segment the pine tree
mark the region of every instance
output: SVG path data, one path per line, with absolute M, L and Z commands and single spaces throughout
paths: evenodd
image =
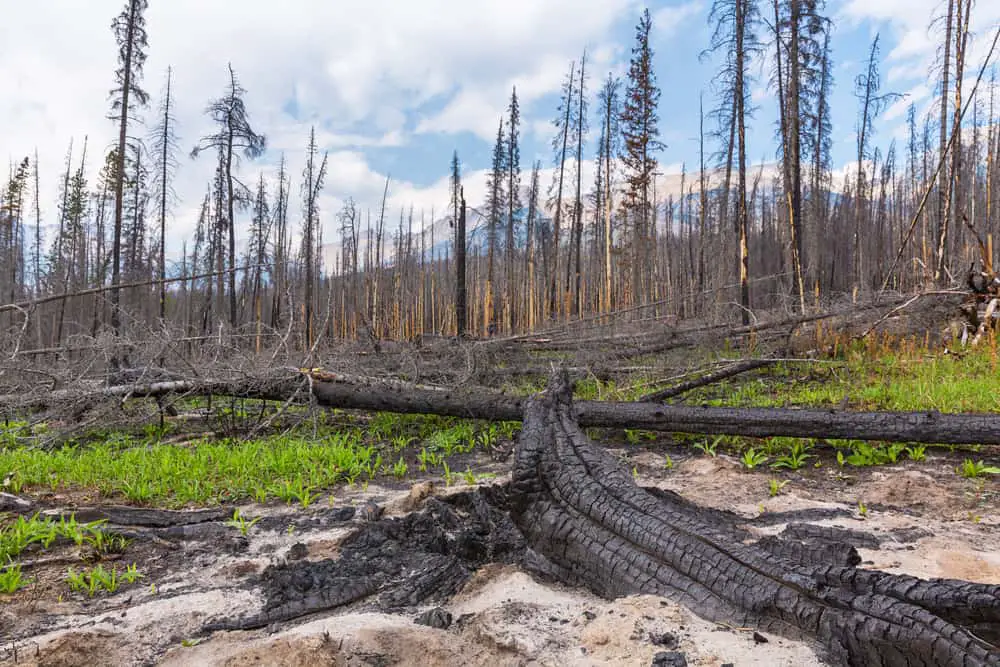
M 0 287 L 7 287 L 1 291 L 8 298 L 10 303 L 16 302 L 21 289 L 24 277 L 23 266 L 23 228 L 24 204 L 29 174 L 29 160 L 25 157 L 12 171 L 6 189 L 0 193 L 0 256 L 4 261 L 4 271 L 0 278 Z
M 499 308 L 495 294 L 495 258 L 500 228 L 502 224 L 506 207 L 504 185 L 506 170 L 506 144 L 503 118 L 501 118 L 493 152 L 492 167 L 487 179 L 487 199 L 485 207 L 487 216 L 487 269 L 485 303 L 483 311 L 484 315 L 484 329 L 491 332 L 499 323 Z
M 191 154 L 195 159 L 202 151 L 212 148 L 217 149 L 225 180 L 225 217 L 219 220 L 224 223 L 228 239 L 228 258 L 229 270 L 228 277 L 230 326 L 235 329 L 238 323 L 237 316 L 235 249 L 235 209 L 237 204 L 244 205 L 250 202 L 250 192 L 234 178 L 234 169 L 238 164 L 240 154 L 251 160 L 262 155 L 266 147 L 266 137 L 255 132 L 251 126 L 244 99 L 246 91 L 240 85 L 231 64 L 229 70 L 229 86 L 224 96 L 211 102 L 205 111 L 218 126 L 218 132 L 202 138 Z
M 514 273 L 515 237 L 522 206 L 520 198 L 521 177 L 519 140 L 520 136 L 520 112 L 516 89 L 514 87 L 508 109 L 508 127 L 505 165 L 507 172 L 507 221 L 505 251 L 506 295 L 508 306 L 508 320 L 509 332 L 514 333 L 516 326 L 516 283 Z
M 287 227 L 288 195 L 289 185 L 286 170 L 285 156 L 282 154 L 279 165 L 278 181 L 273 210 L 274 220 L 274 259 L 273 276 L 274 288 L 272 296 L 271 319 L 271 328 L 279 328 L 282 323 L 282 300 L 285 295 L 288 275 L 289 237 Z
M 87 148 L 86 141 L 79 167 L 64 183 L 65 190 L 60 218 L 60 228 L 58 236 L 54 241 L 52 255 L 49 262 L 51 279 L 55 290 L 64 294 L 83 285 L 87 277 L 86 220 L 89 210 L 88 184 L 85 177 Z M 60 304 L 53 344 L 59 346 L 62 341 L 67 301 L 62 299 Z M 69 167 L 67 163 L 67 177 L 69 172 Z
M 461 179 L 461 164 L 456 150 L 451 161 L 450 179 L 451 201 L 453 212 L 452 222 L 455 228 L 454 245 L 456 280 L 455 305 L 456 327 L 456 335 L 460 338 L 465 337 L 467 326 L 467 293 L 466 270 L 466 252 L 467 248 L 465 203 Z
M 860 289 L 864 275 L 862 239 L 862 229 L 867 220 L 868 209 L 867 202 L 869 185 L 864 168 L 864 160 L 870 155 L 869 146 L 874 130 L 874 120 L 887 106 L 900 97 L 897 93 L 880 93 L 881 81 L 878 67 L 879 55 L 879 36 L 877 33 L 871 45 L 866 70 L 855 79 L 855 95 L 860 103 L 856 145 L 857 151 L 853 241 L 853 285 L 855 290 Z
M 574 62 L 563 85 L 562 94 L 556 118 L 552 121 L 557 131 L 552 142 L 552 147 L 555 154 L 555 163 L 557 167 L 551 189 L 555 191 L 549 199 L 549 207 L 554 210 L 551 232 L 551 239 L 544 245 L 543 257 L 552 261 L 545 261 L 545 270 L 549 283 L 549 316 L 553 319 L 557 317 L 559 304 L 558 291 L 559 255 L 560 237 L 563 218 L 563 200 L 567 149 L 568 151 L 576 80 Z
M 937 226 L 935 243 L 936 249 L 934 276 L 935 281 L 940 280 L 946 259 L 946 248 L 951 198 L 951 176 L 946 155 L 949 135 L 948 116 L 949 85 L 951 58 L 951 51 L 955 9 L 960 0 L 945 0 L 947 6 L 945 22 L 945 31 L 940 94 L 939 155 L 943 165 L 938 178 Z
M 655 153 L 665 147 L 658 139 L 659 134 L 657 110 L 660 95 L 652 65 L 653 53 L 650 43 L 652 20 L 646 8 L 636 29 L 636 41 L 633 47 L 621 120 L 624 143 L 621 159 L 624 167 L 626 188 L 624 194 L 623 207 L 633 226 L 633 292 L 637 302 L 644 302 L 649 292 L 643 269 L 651 265 L 652 205 L 651 189 L 657 165 Z
M 792 242 L 791 247 L 792 263 L 801 303 L 804 307 L 803 267 L 811 263 L 812 259 L 804 256 L 803 243 L 805 225 L 802 202 L 802 163 L 814 154 L 814 143 L 823 139 L 823 131 L 815 123 L 821 116 L 819 104 L 825 101 L 823 67 L 828 63 L 826 34 L 829 30 L 829 21 L 823 14 L 826 0 L 773 0 L 776 62 L 774 82 L 777 88 L 779 100 L 779 123 L 785 197 L 788 203 Z
M 262 295 L 265 285 L 264 275 L 266 266 L 269 260 L 268 249 L 271 233 L 272 219 L 264 175 L 260 173 L 254 199 L 246 264 L 251 267 L 248 278 L 249 286 L 244 292 L 249 292 L 249 303 L 252 310 L 253 320 L 259 329 L 262 319 Z
M 599 93 L 599 118 L 601 129 L 598 152 L 594 201 L 598 216 L 601 239 L 602 278 L 601 301 L 601 312 L 611 312 L 612 304 L 612 262 L 613 220 L 615 181 L 615 161 L 621 150 L 620 113 L 620 94 L 621 80 L 609 73 Z
M 174 129 L 176 122 L 173 114 L 174 102 L 172 96 L 172 69 L 168 68 L 164 92 L 158 116 L 159 121 L 152 133 L 152 149 L 157 161 L 157 169 L 153 180 L 154 196 L 158 205 L 159 238 L 158 243 L 159 255 L 157 264 L 161 283 L 159 287 L 159 316 L 162 326 L 166 320 L 166 263 L 165 256 L 166 234 L 166 220 L 171 203 L 177 199 L 170 182 L 178 165 L 176 158 L 178 143 Z
M 120 311 L 120 296 L 121 250 L 124 207 L 125 166 L 130 116 L 134 108 L 146 107 L 149 96 L 140 86 L 148 45 L 144 14 L 148 6 L 148 0 L 127 0 L 125 7 L 121 13 L 111 24 L 119 49 L 118 60 L 119 66 L 115 74 L 117 87 L 112 90 L 112 118 L 118 121 L 119 132 L 116 156 L 118 160 L 115 187 L 115 213 L 112 246 L 112 288 L 111 297 L 112 309 L 111 322 L 116 336 L 120 335 L 121 326 Z M 111 365 L 113 371 L 118 365 L 117 355 L 113 355 Z
M 587 55 L 585 51 L 580 62 L 577 90 L 577 103 L 572 119 L 575 153 L 576 185 L 571 243 L 575 279 L 572 286 L 573 292 L 573 312 L 578 319 L 582 314 L 582 272 L 581 267 L 582 257 L 583 215 L 582 186 L 582 159 L 583 147 L 588 130 L 587 113 L 587 95 L 586 88 L 587 80 L 586 69 Z M 567 260 L 567 278 L 566 293 L 570 292 L 570 262 Z
M 305 320 L 304 324 L 306 349 L 311 351 L 314 341 L 313 317 L 315 305 L 315 284 L 317 279 L 319 259 L 317 251 L 319 231 L 319 210 L 318 199 L 325 180 L 328 154 L 324 154 L 321 162 L 317 164 L 318 149 L 315 137 L 315 129 L 312 127 L 307 152 L 307 162 L 303 175 L 302 191 L 303 199 L 303 219 L 302 254 L 305 271 Z
M 527 218 L 526 223 L 526 241 L 525 256 L 526 268 L 525 283 L 526 305 L 525 310 L 527 319 L 526 328 L 529 332 L 534 328 L 535 320 L 535 248 L 536 222 L 539 211 L 540 181 L 541 162 L 537 160 L 533 165 L 529 189 Z

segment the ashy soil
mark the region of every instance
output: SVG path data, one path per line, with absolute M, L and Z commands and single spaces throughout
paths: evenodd
M 464 487 L 415 479 L 412 488 L 343 489 L 309 507 L 242 505 L 244 517 L 263 517 L 246 534 L 220 520 L 167 529 L 119 528 L 134 539 L 117 561 L 103 562 L 106 569 L 135 562 L 145 578 L 112 594 L 71 593 L 65 579 L 68 566 L 81 570 L 80 554 L 68 546 L 23 556 L 36 564 L 24 571 L 35 582 L 15 595 L 0 597 L 0 664 L 25 666 L 190 665 L 307 667 L 313 665 L 650 665 L 661 652 L 683 652 L 689 665 L 823 665 L 810 645 L 767 633 L 708 622 L 666 599 L 640 595 L 608 602 L 583 591 L 540 582 L 514 565 L 491 565 L 478 570 L 457 594 L 442 605 L 454 621 L 444 630 L 414 622 L 428 607 L 401 614 L 374 613 L 356 605 L 255 631 L 199 634 L 205 623 L 251 615 L 261 608 L 263 596 L 254 582 L 270 563 L 336 558 L 340 542 L 369 518 L 372 501 L 385 509 L 386 516 L 400 516 L 419 507 L 428 494 L 446 495 Z M 835 462 L 781 475 L 790 482 L 773 498 L 768 491 L 773 471 L 747 472 L 733 458 L 701 456 L 679 448 L 654 443 L 614 450 L 642 485 L 671 489 L 704 506 L 733 511 L 749 519 L 751 530 L 760 536 L 777 533 L 793 520 L 870 532 L 882 543 L 859 549 L 866 567 L 925 577 L 949 577 L 1000 584 L 1000 483 L 995 479 L 965 480 L 954 472 L 958 457 L 933 449 L 925 462 L 875 468 L 839 468 Z M 88 502 L 77 494 L 32 499 L 42 511 L 68 512 Z M 664 453 L 672 456 L 673 468 L 664 467 Z

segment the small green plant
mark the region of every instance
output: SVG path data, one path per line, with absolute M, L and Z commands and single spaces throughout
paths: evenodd
M 956 470 L 962 477 L 969 479 L 978 478 L 987 474 L 1000 474 L 1000 467 L 987 466 L 982 460 L 974 461 L 970 459 L 966 459 Z
M 392 475 L 398 479 L 404 479 L 408 472 L 408 465 L 404 459 L 401 456 L 393 466 L 392 471 Z
M 698 449 L 708 456 L 715 457 L 717 456 L 717 448 L 725 436 L 718 436 L 710 442 L 706 440 L 694 444 L 694 448 Z
M 418 454 L 418 460 L 420 464 L 419 468 L 421 472 L 428 472 L 429 468 L 439 463 L 439 458 L 437 454 L 428 450 L 425 446 Z
M 70 587 L 71 591 L 75 592 L 82 591 L 86 591 L 88 588 L 87 578 L 84 572 L 76 572 L 73 568 L 69 568 L 67 575 L 67 581 Z
M 115 593 L 120 587 L 123 579 L 119 577 L 118 569 L 106 570 L 103 565 L 99 564 L 91 569 L 77 572 L 71 567 L 68 571 L 66 580 L 73 592 L 86 592 L 89 597 L 93 597 L 98 591 L 103 590 L 109 593 Z M 133 563 L 129 577 L 134 581 L 141 577 Z
M 308 507 L 319 497 L 319 493 L 313 495 L 311 486 L 307 486 L 300 477 L 293 482 L 286 480 L 279 484 L 274 485 L 270 490 L 271 494 L 290 505 L 297 501 L 304 508 Z M 352 484 L 355 478 L 348 476 L 348 482 Z
M 226 525 L 234 527 L 238 529 L 242 536 L 246 537 L 249 531 L 262 517 L 256 517 L 249 521 L 242 515 L 239 508 L 235 508 L 232 518 L 226 521 Z
M 132 563 L 126 567 L 125 571 L 122 575 L 122 579 L 127 583 L 131 585 L 141 579 L 145 578 L 145 575 L 139 573 L 138 568 L 136 563 Z
M 472 486 L 476 484 L 476 475 L 468 466 L 466 470 L 463 474 L 466 485 Z
M 905 445 L 898 443 L 894 443 L 885 449 L 885 457 L 888 462 L 892 464 L 898 463 L 899 457 L 906 449 Z
M 857 509 L 860 517 L 867 518 L 868 514 L 868 509 L 864 502 L 858 500 Z
M 667 470 L 672 470 L 674 466 L 674 463 L 671 457 L 667 453 L 664 457 L 664 468 Z
M 779 469 L 783 468 L 793 470 L 798 470 L 803 467 L 810 458 L 814 458 L 808 452 L 812 446 L 799 442 L 795 442 L 792 446 L 788 454 L 780 456 L 777 459 L 770 467 L 773 469 Z
M 766 452 L 758 451 L 751 447 L 744 451 L 741 457 L 742 464 L 749 470 L 751 470 L 766 463 L 768 459 Z
M 780 480 L 773 478 L 769 482 L 769 493 L 771 497 L 775 497 L 779 495 L 783 490 L 788 483 L 788 480 Z
M 23 576 L 21 564 L 10 563 L 4 569 L 0 570 L 0 594 L 11 594 L 16 592 L 30 583 L 30 580 L 26 580 Z
M 392 438 L 391 440 L 394 450 L 398 451 L 404 449 L 417 439 L 407 435 L 400 435 Z
M 521 422 L 506 421 L 508 422 L 501 422 L 499 425 L 501 435 L 508 441 L 514 440 L 521 427 Z
M 446 487 L 451 487 L 453 479 L 453 474 L 446 460 L 442 464 L 445 477 L 445 483 Z
M 904 448 L 909 459 L 915 462 L 921 462 L 926 460 L 926 446 L 922 445 L 915 445 Z

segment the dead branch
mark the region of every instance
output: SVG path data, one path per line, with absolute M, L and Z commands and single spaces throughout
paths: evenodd
M 638 402 L 661 402 L 692 390 L 730 378 L 740 374 L 776 363 L 773 359 L 751 359 L 738 362 L 720 370 L 706 374 L 701 377 L 655 392 L 650 393 L 640 398 Z

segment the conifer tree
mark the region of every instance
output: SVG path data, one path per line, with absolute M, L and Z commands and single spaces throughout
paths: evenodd
M 237 204 L 244 205 L 250 202 L 250 191 L 235 179 L 234 170 L 238 165 L 240 153 L 251 161 L 262 155 L 266 147 L 266 135 L 256 133 L 251 126 L 244 98 L 246 92 L 239 83 L 230 63 L 229 68 L 229 85 L 225 94 L 208 105 L 206 112 L 219 127 L 216 133 L 202 138 L 191 154 L 195 159 L 202 151 L 212 148 L 217 149 L 224 176 L 224 216 L 219 218 L 228 236 L 228 259 L 229 269 L 228 278 L 230 326 L 237 327 L 237 309 L 235 259 L 235 209 Z
M 540 181 L 541 161 L 536 161 L 533 166 L 531 176 L 528 199 L 528 207 L 526 221 L 526 240 L 525 257 L 526 269 L 525 273 L 526 317 L 526 329 L 531 332 L 535 323 L 535 247 L 536 223 L 539 211 Z
M 166 234 L 166 220 L 171 203 L 177 198 L 172 186 L 171 181 L 178 164 L 176 158 L 178 144 L 175 132 L 174 103 L 172 95 L 172 69 L 168 67 L 165 85 L 158 116 L 159 120 L 152 134 L 152 149 L 157 161 L 157 168 L 153 180 L 154 194 L 158 209 L 159 236 L 158 243 L 159 256 L 157 262 L 160 282 L 159 291 L 159 316 L 162 324 L 166 319 L 166 263 L 165 256 Z
M 632 225 L 633 294 L 637 302 L 644 302 L 649 292 L 644 269 L 650 265 L 651 255 L 652 194 L 653 176 L 658 163 L 655 154 L 666 146 L 659 140 L 657 108 L 660 96 L 653 68 L 653 52 L 650 42 L 652 23 L 649 10 L 645 9 L 636 28 L 636 36 L 631 58 L 621 120 L 624 144 L 621 158 L 625 171 L 625 186 L 623 207 Z
M 580 62 L 577 90 L 577 101 L 572 119 L 575 151 L 576 187 L 573 214 L 573 223 L 571 239 L 572 260 L 574 268 L 572 274 L 575 278 L 572 283 L 573 295 L 573 311 L 576 318 L 582 315 L 582 267 L 583 206 L 582 193 L 582 163 L 583 147 L 588 130 L 587 113 L 587 78 L 586 71 L 587 55 L 585 51 Z M 568 258 L 567 263 L 567 278 L 566 293 L 570 293 L 570 262 Z
M 515 236 L 522 205 L 520 198 L 521 177 L 520 160 L 520 112 L 516 89 L 514 87 L 508 109 L 508 126 L 505 165 L 507 172 L 507 218 L 505 252 L 505 278 L 507 287 L 508 317 L 509 332 L 514 332 L 516 325 L 516 283 L 514 274 Z
M 112 245 L 112 285 L 111 299 L 112 309 L 111 322 L 116 336 L 120 334 L 121 325 L 120 312 L 120 294 L 121 250 L 124 208 L 125 166 L 130 116 L 134 108 L 146 107 L 150 96 L 140 87 L 148 44 L 144 15 L 148 5 L 148 0 L 127 0 L 124 9 L 111 24 L 119 48 L 118 61 L 119 66 L 115 74 L 116 86 L 112 91 L 112 118 L 118 122 L 119 132 L 116 156 L 118 160 L 115 183 L 115 210 Z M 111 364 L 112 370 L 118 365 L 117 355 L 113 355 Z
M 612 295 L 612 263 L 611 254 L 613 239 L 613 220 L 615 181 L 615 163 L 621 150 L 620 115 L 620 79 L 609 73 L 599 93 L 599 118 L 601 129 L 598 152 L 594 201 L 599 223 L 602 274 L 601 305 L 601 312 L 610 312 Z
M 545 269 L 549 285 L 549 317 L 555 319 L 559 313 L 558 285 L 560 237 L 563 220 L 563 200 L 565 177 L 566 158 L 569 144 L 574 97 L 576 82 L 574 61 L 571 66 L 563 86 L 558 111 L 553 123 L 558 133 L 553 137 L 552 146 L 555 156 L 556 169 L 552 186 L 552 195 L 549 200 L 549 205 L 554 211 L 551 229 L 551 239 L 546 242 L 546 250 L 543 255 L 551 260 L 546 262 Z
M 317 164 L 318 149 L 315 136 L 315 129 L 311 128 L 307 162 L 303 175 L 302 191 L 303 199 L 303 220 L 302 253 L 305 272 L 305 320 L 306 350 L 312 349 L 314 341 L 313 317 L 315 306 L 315 284 L 317 280 L 319 260 L 317 251 L 319 232 L 319 210 L 318 199 L 325 180 L 328 155 L 324 154 L 322 161 Z
M 499 309 L 495 293 L 495 259 L 499 233 L 506 207 L 504 185 L 506 170 L 506 143 L 504 131 L 504 122 L 501 118 L 493 151 L 492 166 L 487 179 L 487 199 L 485 208 L 487 217 L 487 270 L 485 300 L 483 311 L 484 317 L 484 328 L 488 331 L 497 326 Z

